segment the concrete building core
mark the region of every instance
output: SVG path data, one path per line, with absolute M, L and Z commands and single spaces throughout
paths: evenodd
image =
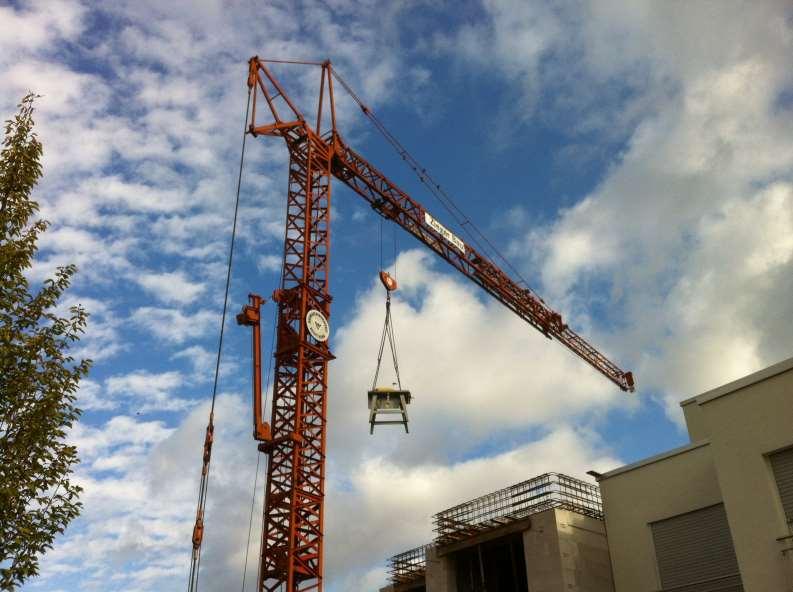
M 480 497 L 436 514 L 434 520 L 437 537 L 432 544 L 410 550 L 390 558 L 392 585 L 382 588 L 382 592 L 612 592 L 613 588 L 599 492 L 596 486 L 565 475 L 550 473 Z
M 681 402 L 691 444 L 614 470 L 598 477 L 603 499 L 616 592 L 793 592 L 793 358 Z

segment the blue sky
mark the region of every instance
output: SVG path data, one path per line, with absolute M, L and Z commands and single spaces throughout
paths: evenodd
M 328 590 L 374 590 L 385 582 L 385 558 L 431 539 L 430 514 L 453 504 L 549 470 L 578 474 L 611 468 L 686 442 L 678 401 L 790 356 L 793 274 L 793 83 L 789 62 L 793 41 L 793 15 L 785 2 L 711 3 L 486 1 L 447 5 L 435 2 L 151 2 L 100 4 L 55 0 L 0 5 L 0 107 L 7 116 L 28 88 L 41 94 L 36 122 L 45 147 L 45 176 L 36 194 L 50 223 L 31 277 L 41 281 L 58 265 L 74 261 L 81 268 L 68 297 L 93 313 L 80 352 L 96 362 L 80 393 L 84 419 L 70 435 L 82 452 L 77 477 L 85 486 L 85 511 L 43 561 L 41 574 L 25 590 L 179 590 L 185 586 L 201 452 L 220 316 L 246 89 L 246 60 L 252 55 L 333 61 L 339 72 L 538 291 L 593 343 L 638 377 L 638 393 L 626 396 L 560 346 L 541 337 L 398 230 L 397 275 L 401 286 L 394 307 L 403 380 L 415 393 L 409 437 L 394 430 L 367 435 L 365 392 L 373 374 L 384 296 L 376 278 L 379 223 L 366 204 L 339 183 L 334 184 L 332 349 L 326 528 Z M 230 323 L 223 358 L 202 573 L 203 589 L 241 585 L 256 454 L 250 435 L 249 335 Z M 243 177 L 240 231 L 231 292 L 232 313 L 253 289 L 267 297 L 278 283 L 288 156 L 282 141 L 250 138 Z M 349 143 L 459 234 L 459 229 L 349 102 L 340 99 L 340 129 Z M 308 112 L 316 95 L 317 71 L 286 67 L 273 68 Z M 392 253 L 393 228 L 385 226 L 385 253 Z M 259 518 L 255 515 L 251 557 L 256 558 Z M 266 305 L 265 344 L 269 343 L 272 309 Z

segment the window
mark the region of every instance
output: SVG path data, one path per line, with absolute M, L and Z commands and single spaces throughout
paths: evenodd
M 718 504 L 650 524 L 651 528 L 662 589 L 689 592 L 709 592 L 713 590 L 743 591 L 739 569 L 723 504 Z
M 793 523 L 793 448 L 792 448 L 769 455 L 769 458 L 779 492 L 783 507 L 788 523 Z

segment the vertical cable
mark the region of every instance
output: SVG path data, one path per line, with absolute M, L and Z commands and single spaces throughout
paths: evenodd
M 242 592 L 245 592 L 245 587 L 248 561 L 250 542 L 252 530 L 252 525 L 256 494 L 258 482 L 259 470 L 262 453 L 260 451 L 257 455 L 257 460 L 251 505 L 249 523 L 249 527 L 246 545 L 245 559 L 242 580 Z
M 379 219 L 379 267 L 378 271 L 383 270 L 384 266 L 383 263 L 383 219 L 381 216 Z
M 393 227 L 393 276 L 396 281 L 397 275 L 397 228 L 396 223 Z
M 197 592 L 204 527 L 204 515 L 208 490 L 212 444 L 214 440 L 214 411 L 217 393 L 218 380 L 228 302 L 240 198 L 241 182 L 244 160 L 246 140 L 247 136 L 246 131 L 250 108 L 252 87 L 249 87 L 247 97 L 238 176 L 232 230 L 228 256 L 223 308 L 220 327 L 212 394 L 211 405 L 203 450 L 203 460 L 195 522 L 192 539 L 193 546 L 188 585 L 188 592 Z

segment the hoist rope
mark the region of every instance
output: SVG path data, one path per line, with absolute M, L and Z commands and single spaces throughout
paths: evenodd
M 191 555 L 191 562 L 188 585 L 188 592 L 197 592 L 204 527 L 203 521 L 208 489 L 212 445 L 214 437 L 214 414 L 225 325 L 228 303 L 240 199 L 241 181 L 245 154 L 246 132 L 251 100 L 252 89 L 249 86 L 246 106 L 235 201 L 232 230 L 229 249 L 223 306 L 219 335 L 210 411 L 205 437 L 202 470 L 200 482 L 195 524 L 192 537 L 193 549 Z
M 383 270 L 384 266 L 383 247 L 383 227 L 384 221 L 382 216 L 379 221 L 379 267 L 378 271 Z
M 339 82 L 388 142 L 415 173 L 422 184 L 425 185 L 447 211 L 452 216 L 474 245 L 487 257 L 492 260 L 487 251 L 473 233 L 474 231 L 495 255 L 522 283 L 535 297 L 542 300 L 531 288 L 526 280 L 520 273 L 500 251 L 473 222 L 456 203 L 452 198 L 418 161 L 386 127 L 373 112 L 334 69 L 332 73 L 334 77 Z
M 397 227 L 398 226 L 394 225 L 393 232 L 393 271 L 392 275 L 395 280 L 397 279 L 397 254 L 398 250 L 397 245 Z

